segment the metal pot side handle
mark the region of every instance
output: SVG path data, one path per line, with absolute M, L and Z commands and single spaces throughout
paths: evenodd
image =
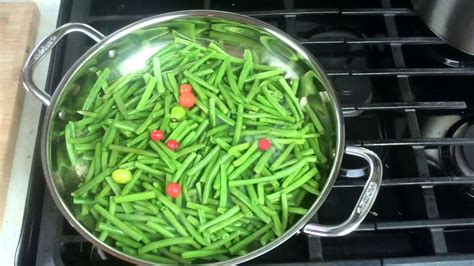
M 77 23 L 69 23 L 63 25 L 55 30 L 54 32 L 42 40 L 31 52 L 24 64 L 22 72 L 22 83 L 26 90 L 32 94 L 46 106 L 50 105 L 51 96 L 36 86 L 33 81 L 33 72 L 38 64 L 51 49 L 66 35 L 73 32 L 79 32 L 88 36 L 92 39 L 97 42 L 101 41 L 105 36 L 101 33 L 87 24 Z
M 348 146 L 345 152 L 348 154 L 361 157 L 369 163 L 370 173 L 361 195 L 354 209 L 348 218 L 340 224 L 336 225 L 328 225 L 308 224 L 304 227 L 303 231 L 308 234 L 326 237 L 333 237 L 342 236 L 350 233 L 356 229 L 365 218 L 374 203 L 380 187 L 383 173 L 383 168 L 382 163 L 378 156 L 373 152 L 365 148 Z

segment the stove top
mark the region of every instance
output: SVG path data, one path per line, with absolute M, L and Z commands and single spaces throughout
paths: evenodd
M 434 262 L 472 265 L 474 261 L 474 176 L 466 175 L 470 171 L 453 171 L 472 167 L 472 149 L 474 142 L 472 126 L 474 99 L 471 87 L 474 82 L 474 57 L 462 54 L 434 35 L 414 13 L 409 0 L 328 0 L 308 1 L 286 0 L 206 0 L 200 1 L 166 0 L 101 0 L 62 0 L 58 26 L 68 22 L 82 22 L 91 25 L 106 35 L 128 24 L 152 15 L 187 9 L 215 9 L 242 13 L 260 19 L 281 29 L 297 39 L 322 62 L 334 84 L 343 106 L 348 144 L 365 146 L 378 153 L 384 164 L 384 180 L 378 198 L 370 214 L 357 230 L 348 236 L 333 238 L 310 237 L 303 234 L 296 235 L 274 250 L 250 262 L 254 264 L 303 264 L 313 262 L 333 264 L 373 264 L 410 263 L 429 264 Z M 128 265 L 97 250 L 71 227 L 56 208 L 46 188 L 37 144 L 21 240 L 18 246 L 16 260 L 19 265 Z M 366 180 L 367 164 L 345 155 L 340 175 L 330 195 L 312 222 L 331 224 L 343 221 L 352 209 Z M 65 72 L 93 43 L 82 36 L 71 35 L 53 51 L 47 89 L 52 92 Z M 463 158 L 461 167 L 457 165 L 459 156 Z

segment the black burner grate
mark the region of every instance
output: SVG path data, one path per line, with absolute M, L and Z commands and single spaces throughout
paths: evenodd
M 336 86 L 354 81 L 354 94 L 370 85 L 371 95 L 362 101 L 343 102 L 345 117 L 348 144 L 365 146 L 374 150 L 383 158 L 385 169 L 382 189 L 369 217 L 353 234 L 338 238 L 323 238 L 298 235 L 270 253 L 257 259 L 252 263 L 293 263 L 324 262 L 381 264 L 392 263 L 443 263 L 474 264 L 474 246 L 471 241 L 474 236 L 474 176 L 463 176 L 432 165 L 426 151 L 435 150 L 440 146 L 461 145 L 474 145 L 474 138 L 456 138 L 445 136 L 434 138 L 423 137 L 422 127 L 429 117 L 449 115 L 471 118 L 474 104 L 471 89 L 474 79 L 474 67 L 449 67 L 426 51 L 436 48 L 438 53 L 454 54 L 453 49 L 429 31 L 414 13 L 409 0 L 336 1 L 260 0 L 233 1 L 223 0 L 186 1 L 178 0 L 158 1 L 154 0 L 116 1 L 62 0 L 58 26 L 71 21 L 88 23 L 103 33 L 108 34 L 134 21 L 165 12 L 188 9 L 215 9 L 239 12 L 260 19 L 285 31 L 297 39 L 320 59 Z M 36 156 L 30 187 L 28 205 L 22 240 L 19 246 L 17 256 L 20 265 L 90 265 L 117 265 L 121 263 L 111 258 L 103 260 L 95 249 L 69 226 L 54 205 L 49 193 L 45 192 L 40 157 Z M 351 210 L 361 188 L 365 182 L 364 178 L 347 178 L 339 177 L 324 206 L 313 220 L 323 223 L 340 223 Z M 70 65 L 93 44 L 80 36 L 69 36 L 53 53 L 48 90 L 52 91 Z

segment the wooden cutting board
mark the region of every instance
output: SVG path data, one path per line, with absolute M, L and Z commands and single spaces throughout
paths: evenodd
M 1 120 L 0 129 L 0 221 L 2 221 L 4 212 L 5 200 L 10 178 L 15 149 L 16 141 L 24 98 L 25 91 L 21 83 L 21 72 L 22 66 L 29 52 L 34 46 L 39 19 L 39 15 L 37 7 L 34 3 L 0 3 L 0 108 L 0 116 Z

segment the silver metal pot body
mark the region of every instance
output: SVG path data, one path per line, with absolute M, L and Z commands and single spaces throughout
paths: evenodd
M 416 12 L 433 32 L 453 46 L 469 54 L 474 54 L 474 1 L 470 0 L 411 0 L 414 8 Z
M 75 82 L 79 74 L 91 66 L 116 55 L 117 48 L 124 39 L 135 32 L 172 20 L 188 18 L 219 18 L 254 27 L 265 31 L 284 43 L 296 53 L 300 59 L 320 73 L 325 92 L 325 99 L 330 107 L 330 115 L 334 130 L 334 147 L 332 157 L 332 163 L 320 195 L 311 205 L 307 214 L 301 218 L 281 236 L 268 244 L 243 256 L 220 262 L 225 265 L 241 263 L 247 261 L 271 250 L 298 232 L 322 236 L 341 236 L 349 233 L 356 229 L 368 213 L 375 200 L 381 183 L 382 171 L 382 164 L 377 155 L 371 151 L 360 147 L 345 147 L 344 140 L 344 125 L 341 109 L 335 95 L 333 87 L 321 66 L 305 48 L 285 33 L 268 24 L 246 16 L 225 12 L 206 10 L 194 10 L 169 13 L 148 18 L 125 27 L 106 37 L 96 30 L 87 25 L 75 23 L 67 24 L 59 28 L 44 40 L 32 51 L 23 68 L 23 83 L 25 88 L 47 106 L 41 138 L 41 156 L 47 184 L 54 200 L 59 209 L 74 228 L 97 247 L 111 254 L 129 262 L 139 264 L 151 264 L 150 262 L 128 255 L 101 241 L 84 227 L 74 216 L 70 208 L 71 197 L 70 193 L 78 184 L 77 177 L 73 174 L 61 172 L 56 159 L 62 147 L 54 141 L 62 129 L 62 124 L 68 112 L 66 103 L 74 100 L 74 94 L 80 89 Z M 370 175 L 359 199 L 355 204 L 355 208 L 349 216 L 343 223 L 336 225 L 326 225 L 308 224 L 309 219 L 314 216 L 327 197 L 336 179 L 344 152 L 354 156 L 359 156 L 367 160 L 371 171 Z M 71 68 L 63 78 L 52 96 L 37 88 L 32 80 L 32 74 L 37 64 L 52 47 L 64 36 L 72 32 L 80 32 L 92 38 L 98 43 L 85 53 Z

